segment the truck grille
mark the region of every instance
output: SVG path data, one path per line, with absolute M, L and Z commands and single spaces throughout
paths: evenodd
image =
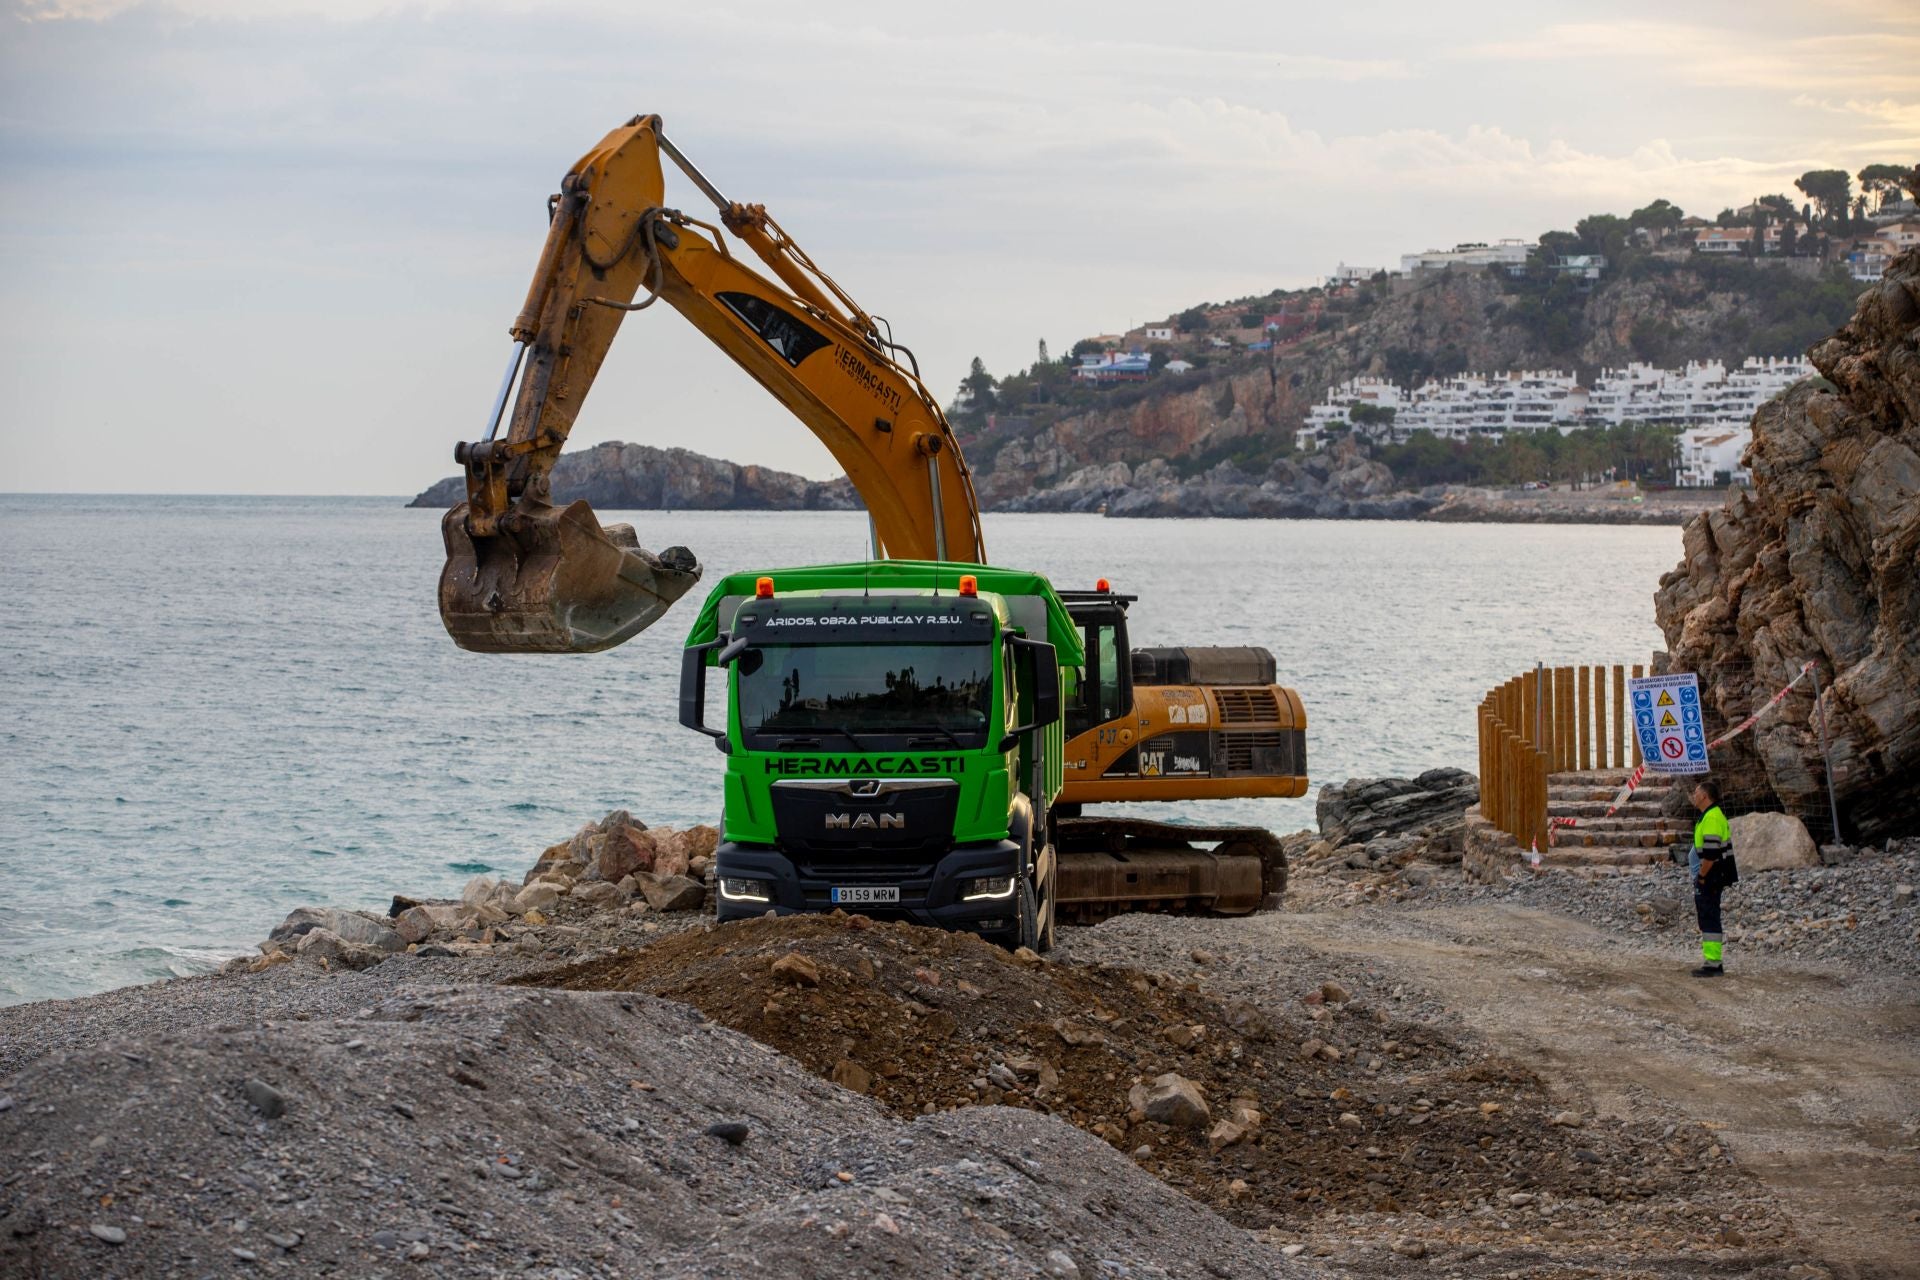
M 771 788 L 772 807 L 781 845 L 797 863 L 850 867 L 864 864 L 898 869 L 929 866 L 951 845 L 958 795 L 958 784 L 952 779 L 848 779 L 829 781 L 778 781 Z

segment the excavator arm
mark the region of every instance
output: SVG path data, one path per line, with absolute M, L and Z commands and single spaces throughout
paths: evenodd
M 557 510 L 551 505 L 550 473 L 625 314 L 665 300 L 813 430 L 844 469 L 871 513 L 877 553 L 893 558 L 984 562 L 978 508 L 968 471 L 951 430 L 906 350 L 808 258 L 761 206 L 731 203 L 663 136 L 659 116 L 640 116 L 611 132 L 571 169 L 553 201 L 549 232 L 524 306 L 510 330 L 515 348 L 482 440 L 458 445 L 455 458 L 466 468 L 467 498 L 442 521 L 448 556 L 439 590 L 442 618 L 456 642 L 468 649 L 499 652 L 585 652 L 612 647 L 652 623 L 699 578 L 699 567 L 685 547 L 655 555 L 640 548 L 628 526 L 602 529 L 584 501 Z M 730 250 L 720 228 L 665 206 L 663 157 L 672 160 L 715 205 L 722 223 L 778 280 L 769 279 Z

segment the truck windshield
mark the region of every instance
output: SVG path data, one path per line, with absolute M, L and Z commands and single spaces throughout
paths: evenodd
M 847 734 L 871 742 L 876 735 L 910 737 L 926 734 L 970 748 L 983 744 L 989 724 L 993 648 L 986 644 L 932 643 L 880 645 L 757 645 L 739 663 L 738 702 L 743 732 L 750 737 L 839 738 L 822 746 L 845 750 Z M 890 740 L 876 747 L 895 748 L 905 744 Z

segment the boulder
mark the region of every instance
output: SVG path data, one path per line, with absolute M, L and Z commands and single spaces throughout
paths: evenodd
M 684 876 L 662 876 L 645 871 L 634 873 L 641 895 L 653 910 L 663 912 L 697 910 L 705 903 L 705 887 L 700 882 Z
M 522 888 L 515 897 L 512 908 L 513 914 L 523 915 L 530 911 L 550 912 L 558 902 L 561 895 L 556 886 L 549 881 L 537 881 Z
M 329 929 L 315 928 L 304 934 L 297 945 L 296 953 L 300 958 L 324 963 L 329 967 L 340 967 L 356 970 L 369 968 L 384 961 L 389 953 L 381 948 L 348 941 Z
M 661 829 L 651 832 L 653 839 L 653 855 L 648 869 L 661 876 L 686 876 L 690 870 L 691 859 L 687 851 L 684 833 Z
M 601 909 L 624 902 L 627 898 L 619 886 L 602 880 L 580 885 L 570 895 L 573 901 L 580 902 L 594 909 Z
M 1147 1119 L 1173 1127 L 1203 1128 L 1210 1117 L 1210 1109 L 1200 1088 L 1196 1083 L 1174 1073 L 1164 1073 L 1149 1084 L 1136 1085 L 1129 1093 L 1130 1106 L 1146 1115 Z
M 1729 820 L 1732 844 L 1739 869 L 1742 873 L 1822 866 L 1818 848 L 1801 820 L 1788 814 L 1763 812 L 1740 815 Z
M 394 931 L 406 945 L 416 944 L 428 938 L 436 927 L 433 915 L 425 906 L 414 906 L 403 911 L 394 921 Z
M 589 869 L 593 877 L 615 883 L 636 872 L 657 869 L 658 834 L 636 825 L 619 828 L 606 834 L 596 860 Z
M 493 901 L 496 888 L 500 882 L 485 875 L 472 877 L 462 889 L 461 902 L 472 909 Z
M 1707 733 L 1712 737 L 1762 707 L 1809 659 L 1817 663 L 1833 780 L 1843 828 L 1864 842 L 1920 831 L 1920 645 L 1920 573 L 1914 572 L 1920 530 L 1920 250 L 1909 250 L 1892 261 L 1881 280 L 1862 291 L 1849 324 L 1808 353 L 1823 379 L 1809 379 L 1763 405 L 1752 420 L 1753 441 L 1745 457 L 1753 485 L 1685 526 L 1682 562 L 1662 579 L 1654 603 L 1673 671 L 1699 674 Z M 1826 770 L 1812 681 L 1803 681 L 1748 732 L 1714 749 L 1715 775 L 1732 794 L 1767 793 L 1794 813 L 1826 813 Z
M 385 921 L 367 914 L 334 908 L 307 907 L 295 910 L 269 934 L 269 942 L 292 948 L 308 934 L 317 930 L 326 930 L 347 943 L 372 947 L 386 954 L 403 950 L 408 942 Z

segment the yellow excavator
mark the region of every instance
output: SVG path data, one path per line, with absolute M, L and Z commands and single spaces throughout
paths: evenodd
M 978 504 L 958 441 L 908 350 L 810 259 L 761 205 L 731 202 L 665 137 L 659 116 L 641 115 L 611 132 L 573 166 L 549 203 L 549 229 L 524 306 L 511 327 L 512 352 L 481 439 L 456 446 L 468 495 L 442 519 L 447 557 L 438 588 L 442 620 L 459 646 L 484 653 L 593 652 L 619 644 L 653 623 L 700 578 L 700 565 L 684 546 L 649 552 L 628 525 L 602 527 L 585 501 L 554 507 L 550 473 L 625 315 L 665 300 L 786 406 L 827 446 L 869 511 L 874 558 L 986 563 Z M 1260 648 L 1130 648 L 1125 596 L 1101 580 L 1092 591 L 1060 593 L 1085 639 L 1087 662 L 1068 712 L 1064 788 L 1057 806 L 1060 918 L 1086 921 L 1126 909 L 1250 913 L 1284 892 L 1287 866 L 1278 841 L 1266 829 L 1166 823 L 1085 813 L 1088 804 L 1295 796 L 1306 793 L 1305 711 L 1296 692 L 1277 683 L 1273 656 Z M 665 205 L 664 157 L 716 207 L 719 226 Z M 771 280 L 728 247 L 727 232 L 774 275 Z

